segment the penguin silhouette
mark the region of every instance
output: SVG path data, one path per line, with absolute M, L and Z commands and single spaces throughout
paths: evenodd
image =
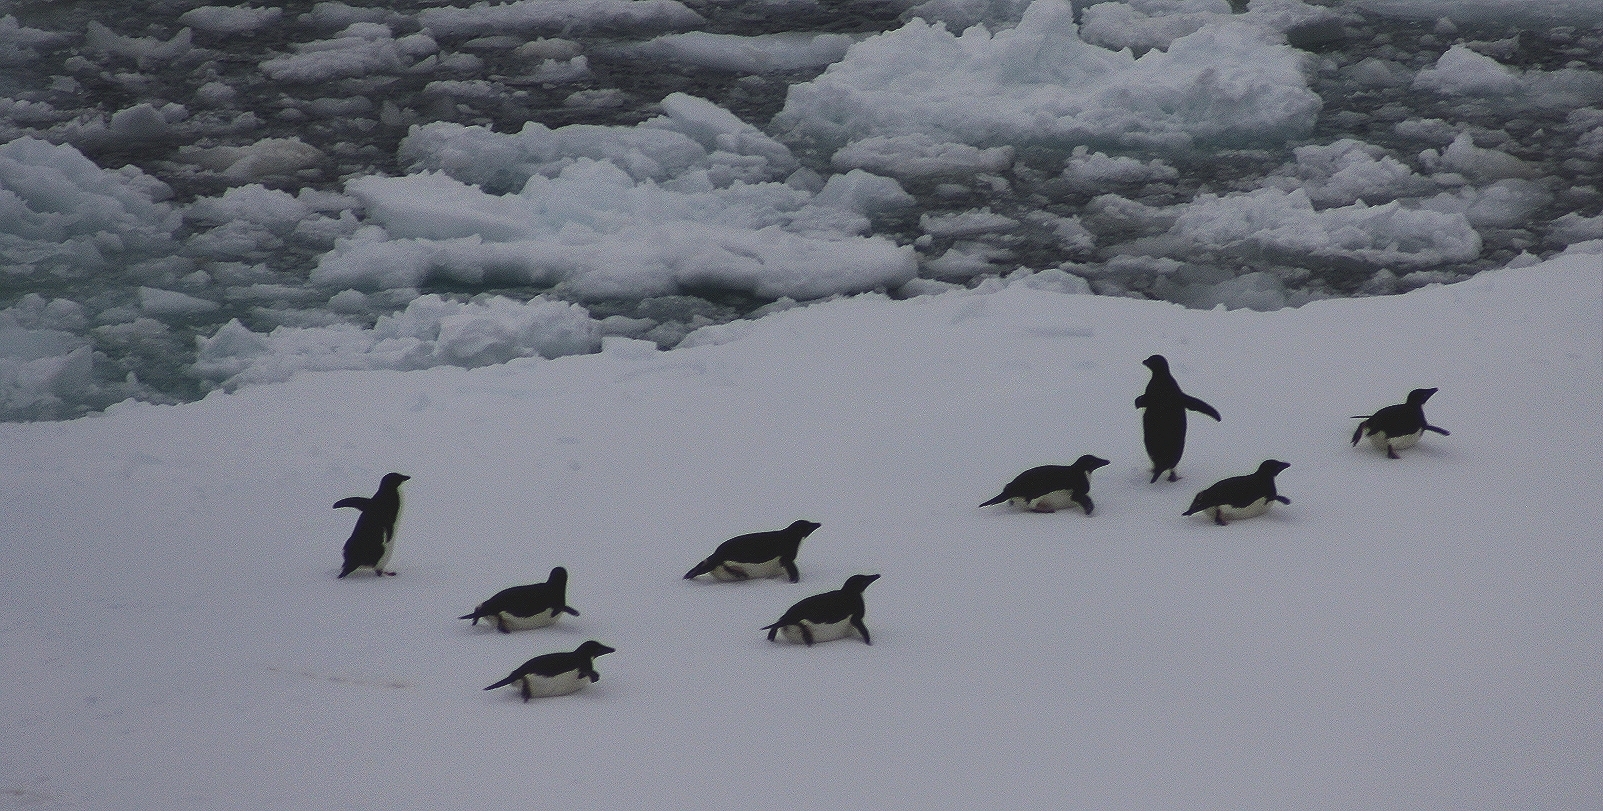
M 594 658 L 616 650 L 595 640 L 588 640 L 573 651 L 544 654 L 530 659 L 506 677 L 482 689 L 490 690 L 520 682 L 522 698 L 525 703 L 532 698 L 569 694 L 599 680 L 599 674 L 594 668 Z
M 1246 518 L 1260 515 L 1267 511 L 1271 502 L 1291 503 L 1289 499 L 1276 493 L 1275 475 L 1291 466 L 1285 462 L 1271 459 L 1263 461 L 1254 473 L 1224 479 L 1210 486 L 1197 494 L 1190 507 L 1183 515 L 1189 516 L 1198 512 L 1207 512 L 1219 526 L 1227 525 L 1226 519 Z
M 569 574 L 564 567 L 558 566 L 552 569 L 547 582 L 511 587 L 497 593 L 480 605 L 471 613 L 458 619 L 471 619 L 474 626 L 481 619 L 493 620 L 501 634 L 514 630 L 543 627 L 553 624 L 562 613 L 578 616 L 579 612 L 566 604 L 565 593 Z
M 1155 482 L 1167 470 L 1170 482 L 1179 478 L 1175 470 L 1183 453 L 1187 428 L 1185 411 L 1189 410 L 1204 414 L 1220 422 L 1220 415 L 1212 406 L 1201 400 L 1184 393 L 1172 375 L 1166 358 L 1161 355 L 1152 355 L 1142 363 L 1151 370 L 1152 377 L 1144 393 L 1136 398 L 1135 407 L 1145 410 L 1143 415 L 1144 445 L 1153 464 L 1153 474 L 1150 482 Z
M 396 522 L 401 508 L 399 486 L 411 477 L 397 473 L 389 473 L 382 478 L 378 489 L 372 497 L 349 497 L 335 502 L 334 508 L 354 508 L 360 511 L 356 524 L 343 549 L 344 562 L 338 578 L 343 578 L 359 568 L 372 568 L 377 576 L 397 574 L 385 568 L 393 552 L 393 540 Z
M 782 632 L 791 643 L 801 642 L 810 647 L 817 642 L 842 638 L 849 635 L 854 628 L 867 644 L 871 644 L 869 631 L 864 623 L 865 607 L 862 592 L 881 575 L 856 574 L 848 578 L 841 589 L 812 596 L 799 601 L 786 611 L 778 621 L 762 628 L 769 631 L 767 639 L 775 641 L 776 633 Z
M 1007 501 L 1014 506 L 1038 512 L 1051 512 L 1074 505 L 1080 506 L 1087 516 L 1091 514 L 1094 506 L 1089 494 L 1089 475 L 1091 471 L 1108 464 L 1107 460 L 1088 454 L 1081 456 L 1072 466 L 1050 465 L 1032 468 L 1020 474 L 1007 484 L 999 495 L 980 505 L 986 507 Z
M 1362 437 L 1367 433 L 1373 445 L 1378 449 L 1384 449 L 1389 458 L 1400 459 L 1395 450 L 1410 448 L 1417 444 L 1425 431 L 1430 431 L 1446 436 L 1451 434 L 1446 430 L 1427 423 L 1423 410 L 1423 404 L 1437 392 L 1437 388 L 1413 389 L 1408 395 L 1405 403 L 1385 407 L 1371 415 L 1354 417 L 1362 420 L 1352 436 L 1352 445 L 1356 446 Z
M 792 583 L 799 582 L 799 572 L 795 564 L 800 542 L 822 525 L 811 521 L 797 520 L 783 530 L 745 534 L 725 541 L 716 548 L 715 552 L 684 575 L 684 579 L 691 579 L 704 574 L 711 574 L 715 579 L 727 581 L 777 577 L 782 573 L 787 575 Z

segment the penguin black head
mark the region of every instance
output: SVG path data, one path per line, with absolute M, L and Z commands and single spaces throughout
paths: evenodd
M 1088 473 L 1103 466 L 1108 465 L 1110 461 L 1088 454 L 1082 456 L 1074 463 L 1073 467 L 1083 472 Z
M 616 651 L 615 649 L 597 641 L 593 640 L 588 640 L 580 645 L 574 652 L 581 655 L 593 658 Z
M 1161 355 L 1155 354 L 1142 361 L 1143 365 L 1147 367 L 1155 373 L 1169 373 L 1169 364 L 1165 357 Z
M 803 539 L 812 532 L 821 527 L 821 524 L 805 520 L 797 520 L 787 527 L 786 531 L 799 534 Z
M 847 579 L 841 589 L 841 591 L 851 593 L 862 593 L 873 582 L 882 575 L 876 574 L 867 575 L 861 574 L 851 576 Z
M 1422 388 L 1413 390 L 1408 394 L 1406 402 L 1410 405 L 1419 406 L 1424 404 L 1430 397 L 1439 390 L 1436 388 Z
M 1290 464 L 1279 460 L 1270 459 L 1261 463 L 1257 472 L 1259 475 L 1272 477 L 1290 467 Z
M 403 474 L 391 472 L 382 477 L 380 486 L 381 488 L 394 489 L 398 488 L 400 484 L 410 479 L 412 477 Z
M 556 566 L 551 571 L 548 580 L 549 583 L 556 584 L 565 584 L 568 580 L 568 572 L 563 566 Z

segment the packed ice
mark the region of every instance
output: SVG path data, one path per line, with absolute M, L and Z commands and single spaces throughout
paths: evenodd
M 73 417 L 130 397 L 165 403 L 313 369 L 421 368 L 599 351 L 603 337 L 672 347 L 691 333 L 804 301 L 876 291 L 902 297 L 1031 276 L 1054 289 L 1172 300 L 1189 306 L 1274 309 L 1328 297 L 1385 294 L 1539 260 L 1603 235 L 1603 18 L 1587 0 L 1307 2 L 1303 0 L 959 0 L 725 4 L 640 0 L 394 3 L 380 9 L 343 3 L 63 7 L 0 1 L 0 419 Z

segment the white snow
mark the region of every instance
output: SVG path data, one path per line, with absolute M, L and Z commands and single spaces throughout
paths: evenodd
M 867 295 L 787 310 L 750 324 L 730 341 L 664 352 L 618 350 L 479 368 L 307 374 L 174 407 L 131 403 L 70 423 L 0 424 L 0 550 L 0 804 L 59 808 L 1090 809 L 1125 808 L 1338 809 L 1599 808 L 1596 763 L 1603 556 L 1593 538 L 1603 515 L 1596 405 L 1603 397 L 1603 243 L 1545 263 L 1391 297 L 1323 301 L 1269 313 L 1188 310 L 1173 304 L 1049 292 L 1018 284 L 898 301 Z M 1133 399 L 1147 380 L 1140 359 L 1163 352 L 1185 388 L 1220 409 L 1224 422 L 1194 424 L 1179 484 L 1149 484 Z M 799 557 L 802 582 L 688 583 L 679 575 L 718 540 L 804 518 L 822 523 Z M 392 578 L 333 579 L 351 516 L 329 506 L 394 470 L 409 474 Z M 850 640 L 810 648 L 769 643 L 760 628 L 801 597 L 833 589 L 855 572 L 884 575 L 865 595 L 873 646 Z M 1114 460 L 1092 479 L 1096 516 L 977 510 L 976 506 L 1017 471 L 1089 452 Z M 479 634 L 456 618 L 494 590 L 540 577 L 555 564 L 572 571 L 569 599 L 582 615 L 528 634 Z M 1277 484 L 1293 503 L 1227 528 L 1179 516 L 1197 489 L 1274 457 L 1292 463 Z M 482 691 L 526 659 L 595 638 L 618 650 L 597 662 L 600 682 L 574 695 L 522 703 L 514 690 Z M 1424 385 L 1441 388 L 1426 410 L 1452 437 L 1431 435 L 1397 461 L 1348 443 L 1353 420 Z
M 822 67 L 839 60 L 854 41 L 853 37 L 843 34 L 813 34 L 794 32 L 749 36 L 697 32 L 666 34 L 638 44 L 627 46 L 621 50 L 633 59 L 673 62 L 752 74 L 789 71 Z

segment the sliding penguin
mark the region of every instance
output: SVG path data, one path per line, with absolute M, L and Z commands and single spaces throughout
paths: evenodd
M 389 473 L 382 477 L 379 487 L 372 497 L 349 497 L 335 502 L 334 508 L 354 508 L 360 511 L 356 524 L 343 549 L 344 564 L 337 578 L 343 578 L 359 568 L 370 568 L 379 576 L 397 574 L 385 568 L 393 552 L 393 542 L 395 527 L 401 506 L 399 486 L 411 477 L 397 473 Z
M 1227 525 L 1226 519 L 1248 518 L 1266 513 L 1271 502 L 1290 504 L 1290 500 L 1276 493 L 1275 475 L 1290 467 L 1288 463 L 1272 459 L 1262 462 L 1256 472 L 1248 475 L 1226 478 L 1199 492 L 1184 515 L 1188 516 L 1198 512 L 1207 512 L 1219 526 Z
M 1389 458 L 1400 459 L 1395 450 L 1413 447 L 1427 430 L 1446 436 L 1451 434 L 1446 430 L 1427 423 L 1423 410 L 1423 404 L 1437 392 L 1437 388 L 1413 389 L 1408 395 L 1405 403 L 1385 407 L 1371 415 L 1353 417 L 1361 420 L 1352 438 L 1352 445 L 1356 446 L 1362 437 L 1367 433 L 1374 447 L 1385 450 Z
M 595 640 L 583 642 L 575 651 L 544 654 L 530 659 L 505 678 L 483 689 L 490 690 L 520 682 L 522 697 L 525 703 L 532 698 L 570 694 L 599 680 L 599 675 L 594 668 L 593 659 L 616 650 Z
M 719 544 L 714 553 L 684 575 L 685 580 L 710 573 L 714 579 L 725 581 L 771 578 L 785 573 L 793 584 L 799 581 L 799 572 L 795 564 L 800 542 L 822 525 L 810 521 L 798 520 L 782 530 L 755 533 L 738 536 Z
M 1048 513 L 1074 505 L 1080 506 L 1087 516 L 1091 514 L 1094 506 L 1089 494 L 1089 475 L 1093 470 L 1109 464 L 1107 460 L 1089 454 L 1081 456 L 1072 466 L 1051 465 L 1035 467 L 1023 472 L 1006 485 L 1000 494 L 979 506 L 986 507 L 1006 501 L 1016 507 Z
M 580 613 L 566 604 L 565 593 L 569 572 L 563 567 L 559 566 L 552 569 L 547 582 L 511 587 L 501 591 L 482 603 L 471 613 L 458 619 L 471 619 L 474 626 L 482 618 L 494 621 L 498 630 L 503 633 L 518 630 L 550 626 L 563 612 L 577 617 Z
M 1178 476 L 1175 470 L 1183 453 L 1187 428 L 1185 411 L 1189 410 L 1204 414 L 1220 422 L 1220 416 L 1214 408 L 1202 400 L 1185 394 L 1171 374 L 1167 360 L 1161 355 L 1152 355 L 1142 363 L 1151 370 L 1152 377 L 1144 393 L 1136 398 L 1134 407 L 1145 409 L 1143 416 L 1144 444 L 1154 467 L 1151 482 L 1155 482 L 1167 470 L 1169 481 L 1176 481 Z
M 810 646 L 816 643 L 847 637 L 854 628 L 867 644 L 871 644 L 869 632 L 863 620 L 866 609 L 862 595 L 865 589 L 881 576 L 857 574 L 848 578 L 841 589 L 812 596 L 799 601 L 786 611 L 778 621 L 763 628 L 769 631 L 768 640 L 775 640 L 776 633 L 782 632 L 789 643 L 800 642 Z

